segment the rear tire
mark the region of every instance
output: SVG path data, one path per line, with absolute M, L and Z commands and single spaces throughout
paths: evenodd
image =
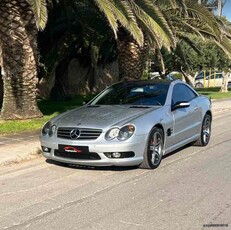
M 163 130 L 159 128 L 155 127 L 151 130 L 146 147 L 144 153 L 144 157 L 143 161 L 140 166 L 140 168 L 147 169 L 153 169 L 157 168 L 160 164 L 162 159 L 163 154 L 164 140 Z
M 204 117 L 202 124 L 201 130 L 200 137 L 193 145 L 198 146 L 205 146 L 209 143 L 211 135 L 211 116 L 208 114 L 207 113 Z
M 202 83 L 196 83 L 195 86 L 195 88 L 203 88 L 204 87 Z

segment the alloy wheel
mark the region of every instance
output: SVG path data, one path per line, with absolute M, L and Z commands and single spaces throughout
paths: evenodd
M 149 150 L 151 155 L 151 160 L 154 166 L 158 165 L 160 162 L 162 158 L 163 142 L 162 136 L 160 132 L 156 131 L 158 132 L 154 132 L 152 138 L 150 140 Z

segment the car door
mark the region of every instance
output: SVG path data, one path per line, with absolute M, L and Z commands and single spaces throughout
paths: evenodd
M 222 85 L 223 77 L 222 73 L 217 73 L 215 78 L 215 82 L 214 87 L 221 87 Z
M 189 106 L 187 107 L 182 107 L 172 110 L 172 114 L 174 123 L 173 130 L 174 140 L 174 144 L 176 144 L 188 139 L 192 137 L 197 134 L 200 127 L 201 122 L 200 119 L 202 113 L 201 109 L 197 103 L 197 94 L 191 89 L 186 85 L 181 83 L 179 83 L 174 86 L 172 96 L 172 109 L 176 103 L 183 102 L 189 102 Z

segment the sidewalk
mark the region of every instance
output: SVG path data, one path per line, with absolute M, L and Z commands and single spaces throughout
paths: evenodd
M 40 130 L 35 132 L 30 132 L 11 135 L 8 135 L 0 136 L 0 166 L 9 165 L 32 159 L 37 158 L 41 156 L 40 144 L 39 139 L 39 134 Z
M 41 154 L 39 138 L 39 132 L 41 131 L 34 131 L 36 132 L 23 133 L 19 134 L 9 135 L 0 136 L 0 166 L 4 166 L 9 165 L 36 158 L 41 157 Z M 215 116 L 226 111 L 231 110 L 231 99 L 224 99 L 220 100 L 212 100 L 212 106 L 213 116 Z
M 231 99 L 219 99 L 213 100 L 212 98 L 212 109 L 213 115 L 217 115 L 215 114 L 220 113 L 227 111 L 227 110 L 231 110 Z

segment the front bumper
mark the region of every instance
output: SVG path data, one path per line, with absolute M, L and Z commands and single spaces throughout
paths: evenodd
M 45 158 L 60 162 L 74 164 L 92 166 L 130 166 L 139 165 L 143 161 L 143 157 L 146 141 L 145 136 L 144 135 L 138 136 L 132 138 L 132 140 L 126 141 L 108 141 L 104 140 L 94 141 L 80 141 L 66 140 L 52 137 L 52 138 L 41 136 L 40 138 L 41 146 L 49 148 L 50 152 L 46 152 L 42 151 L 43 155 Z M 97 153 L 100 159 L 95 160 L 87 159 L 78 159 L 62 157 L 55 155 L 55 151 L 59 149 L 59 145 L 76 146 L 87 146 L 90 153 Z M 109 158 L 104 154 L 109 152 L 134 152 L 134 157 L 122 158 Z M 80 152 L 75 154 L 81 154 Z

